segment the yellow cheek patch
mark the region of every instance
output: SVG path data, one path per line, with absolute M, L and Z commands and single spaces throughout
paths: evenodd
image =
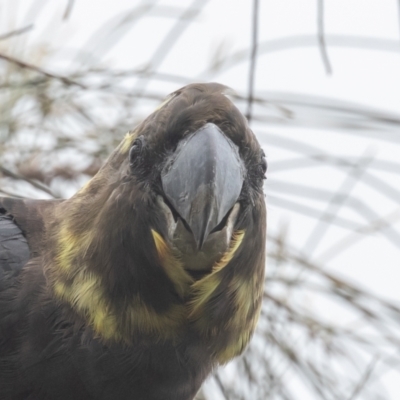
M 93 274 L 89 273 L 83 268 L 75 276 L 72 282 L 66 283 L 67 282 L 56 281 L 53 287 L 55 295 L 60 299 L 69 303 L 80 315 L 84 316 L 92 327 L 94 331 L 104 338 L 109 339 L 118 337 L 117 330 L 118 326 L 116 317 L 111 311 L 109 306 L 106 301 L 106 297 L 101 285 L 100 279 Z
M 196 282 L 192 286 L 192 299 L 189 304 L 189 318 L 194 321 L 197 328 L 208 337 L 226 335 L 227 341 L 214 349 L 217 362 L 223 364 L 242 353 L 250 340 L 256 326 L 260 310 L 262 294 L 263 283 L 258 281 L 256 275 L 244 276 L 234 275 L 228 283 L 228 289 L 220 295 L 226 299 L 230 299 L 228 309 L 229 319 L 218 325 L 218 321 L 213 321 L 210 326 L 210 314 L 214 306 L 211 301 L 218 303 L 218 299 L 214 296 L 223 279 L 221 272 L 232 260 L 243 241 L 245 235 L 245 231 L 236 231 L 233 236 L 228 250 L 218 262 L 213 266 L 211 274 Z
M 88 270 L 86 265 L 80 264 L 79 259 L 86 253 L 92 238 L 89 231 L 79 235 L 73 234 L 65 225 L 60 230 L 56 263 L 51 271 L 51 275 L 55 297 L 68 303 L 81 315 L 102 339 L 130 343 L 137 333 L 155 335 L 161 340 L 174 339 L 180 333 L 188 318 L 196 322 L 196 326 L 202 331 L 207 331 L 209 318 L 205 311 L 208 302 L 212 299 L 222 280 L 221 270 L 227 266 L 242 243 L 245 231 L 238 231 L 234 233 L 228 250 L 213 267 L 211 273 L 197 282 L 185 271 L 183 264 L 159 233 L 151 230 L 160 263 L 181 298 L 191 298 L 187 304 L 172 304 L 166 312 L 158 313 L 137 295 L 125 301 L 125 305 L 117 309 L 105 289 L 100 275 Z M 229 292 L 235 302 L 235 312 L 227 326 L 216 328 L 216 332 L 225 329 L 237 331 L 238 340 L 228 344 L 217 352 L 218 361 L 223 363 L 240 353 L 246 345 L 254 329 L 258 313 L 255 313 L 254 295 L 258 285 L 253 276 L 251 282 L 238 277 L 229 283 Z M 255 314 L 255 318 L 251 318 L 251 314 Z
M 129 301 L 125 307 L 120 310 L 116 311 L 114 307 L 109 300 L 102 286 L 101 279 L 92 273 L 88 273 L 84 267 L 76 275 L 71 283 L 56 281 L 53 287 L 56 297 L 69 303 L 78 313 L 84 317 L 98 335 L 106 340 L 123 341 L 130 343 L 135 334 L 139 333 L 144 334 L 155 334 L 160 339 L 171 339 L 180 333 L 179 327 L 183 322 L 186 310 L 183 305 L 176 304 L 171 306 L 165 313 L 160 314 L 143 302 L 139 296 L 135 296 Z
M 170 306 L 167 312 L 159 314 L 153 309 L 147 306 L 140 298 L 140 296 L 135 296 L 129 305 L 127 310 L 127 314 L 130 322 L 130 331 L 144 333 L 155 334 L 160 338 L 168 338 L 170 339 L 180 334 L 180 328 L 184 320 L 185 314 L 185 309 L 183 305 L 175 304 Z
M 235 296 L 237 311 L 233 319 L 232 320 L 232 324 L 237 326 L 243 324 L 246 320 L 249 314 L 254 307 L 253 298 L 254 292 L 253 294 L 254 286 L 249 282 L 244 281 L 239 278 L 233 280 L 231 289 Z
M 203 310 L 203 306 L 209 301 L 221 282 L 221 277 L 219 273 L 232 259 L 243 240 L 245 233 L 244 231 L 236 231 L 233 236 L 228 250 L 213 267 L 211 273 L 192 285 L 192 291 L 194 295 L 190 305 L 189 317 L 195 318 L 199 318 Z
M 53 286 L 53 289 L 56 296 L 61 299 L 64 298 L 69 298 L 70 294 L 69 295 L 70 290 L 68 286 L 65 283 L 61 282 L 55 282 Z
M 257 282 L 257 276 L 252 276 L 247 279 L 240 277 L 233 279 L 228 290 L 234 294 L 236 310 L 230 321 L 229 326 L 235 330 L 242 331 L 250 336 L 255 330 L 260 312 L 263 287 L 263 283 Z
M 206 304 L 221 282 L 220 277 L 216 274 L 210 274 L 201 280 L 196 282 L 192 285 L 192 289 L 194 293 L 194 297 L 190 304 L 189 318 L 197 319 L 201 314 L 203 310 L 203 306 Z
M 175 289 L 182 299 L 188 292 L 193 281 L 192 277 L 185 271 L 182 262 L 172 252 L 168 245 L 161 236 L 157 232 L 152 229 L 151 231 L 154 241 L 158 255 L 160 263 L 164 269 L 168 277 L 174 285 Z
M 237 250 L 241 244 L 245 235 L 245 231 L 241 230 L 240 231 L 236 231 L 232 236 L 232 238 L 228 251 L 222 256 L 221 260 L 216 263 L 213 267 L 213 272 L 215 272 L 219 271 L 223 268 L 231 261 Z
M 77 235 L 72 232 L 65 225 L 61 227 L 59 236 L 58 245 L 58 252 L 56 258 L 57 270 L 67 277 L 74 273 L 75 270 L 74 265 L 76 263 L 76 259 L 77 255 L 82 253 L 86 251 L 90 243 L 90 238 L 89 234 Z
M 82 316 L 97 334 L 105 340 L 124 341 L 129 343 L 136 333 L 143 333 L 156 334 L 159 339 L 174 338 L 179 332 L 179 327 L 183 322 L 186 314 L 185 305 L 173 304 L 166 312 L 158 313 L 151 307 L 145 304 L 138 295 L 127 301 L 124 306 L 117 310 L 104 287 L 101 276 L 89 270 L 86 265 L 80 264 L 79 259 L 86 252 L 91 237 L 88 232 L 80 235 L 74 235 L 66 226 L 62 226 L 60 230 L 56 262 L 49 271 L 55 297 L 68 303 L 78 314 Z M 162 264 L 171 280 L 176 285 L 178 293 L 183 296 L 190 286 L 192 279 L 183 269 L 180 263 L 174 258 L 167 245 L 159 234 L 153 231 L 153 235 L 160 258 L 163 260 Z
M 232 340 L 226 344 L 226 346 L 219 349 L 216 353 L 217 360 L 221 364 L 226 363 L 235 357 L 241 354 L 249 342 L 256 327 L 260 311 L 261 301 L 260 290 L 262 293 L 263 284 L 258 282 L 256 277 L 253 276 L 248 279 L 241 277 L 236 277 L 229 283 L 229 292 L 233 293 L 233 297 L 235 302 L 235 309 L 226 327 L 227 331 L 232 333 Z
M 236 340 L 224 348 L 222 351 L 218 352 L 217 359 L 220 364 L 224 364 L 228 362 L 237 356 L 241 354 L 247 345 L 251 338 L 252 332 L 248 331 L 243 331 L 237 340 Z
M 217 358 L 219 363 L 223 364 L 235 357 L 241 354 L 249 342 L 256 327 L 260 312 L 264 282 L 260 282 L 257 275 L 252 275 L 247 277 L 239 276 L 233 278 L 229 285 L 229 292 L 232 293 L 235 303 L 235 311 L 232 315 L 227 328 L 233 332 L 235 339 L 217 352 Z
M 59 248 L 59 252 L 58 252 L 56 260 L 59 268 L 62 272 L 67 273 L 71 270 L 72 263 L 75 256 L 75 249 L 77 246 L 79 241 L 78 237 L 71 232 L 64 225 L 60 231 Z

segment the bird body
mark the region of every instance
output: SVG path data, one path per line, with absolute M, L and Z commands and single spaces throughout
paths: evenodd
M 75 399 L 192 400 L 204 380 L 214 368 L 240 354 L 248 343 L 255 328 L 261 305 L 264 272 L 266 217 L 262 183 L 266 168 L 263 154 L 244 117 L 224 94 L 225 87 L 218 84 L 192 84 L 174 93 L 152 114 L 123 140 L 94 178 L 69 199 L 49 201 L 0 198 L 0 386 L 1 400 Z

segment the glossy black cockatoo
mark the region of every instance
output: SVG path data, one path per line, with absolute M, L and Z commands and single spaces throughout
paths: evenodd
M 266 167 L 265 156 L 245 118 L 226 95 L 226 87 L 215 83 L 189 85 L 171 94 L 159 108 L 125 137 L 96 175 L 69 200 L 26 200 L 0 197 L 0 399 L 5 400 L 192 400 L 204 380 L 215 367 L 242 353 L 254 331 L 260 311 L 263 290 L 266 234 L 266 213 L 263 190 Z

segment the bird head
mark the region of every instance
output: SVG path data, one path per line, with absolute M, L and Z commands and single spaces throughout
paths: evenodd
M 260 306 L 265 254 L 265 207 L 262 187 L 266 169 L 265 156 L 245 118 L 226 95 L 227 88 L 219 83 L 189 85 L 171 94 L 158 109 L 127 135 L 95 177 L 74 196 L 60 205 L 52 228 L 56 250 L 48 258 L 56 295 L 72 304 L 86 316 L 97 332 L 106 337 L 118 337 L 120 314 L 134 314 L 128 334 L 136 330 L 166 334 L 188 321 L 207 336 L 216 331 L 217 324 L 232 331 L 229 335 L 233 336 L 241 323 L 247 326 L 239 344 L 220 359 L 228 359 L 242 350 L 253 330 Z M 120 319 L 124 321 L 130 319 L 126 315 Z M 153 321 L 148 317 L 154 311 Z M 94 304 L 87 297 L 96 299 Z

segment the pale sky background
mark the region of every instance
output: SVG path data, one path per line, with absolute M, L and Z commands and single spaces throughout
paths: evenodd
M 324 267 L 388 298 L 400 301 L 400 248 L 395 246 L 396 238 L 400 238 L 400 186 L 399 171 L 386 172 L 380 168 L 380 160 L 399 162 L 400 145 L 385 140 L 386 135 L 400 136 L 399 130 L 390 129 L 370 138 L 367 131 L 355 135 L 343 130 L 339 133 L 333 129 L 323 129 L 307 126 L 299 128 L 270 124 L 267 128 L 254 122 L 253 128 L 260 140 L 268 157 L 269 169 L 266 185 L 269 231 L 275 233 L 286 225 L 290 243 L 308 252 L 312 250 L 307 240 L 317 225 L 316 220 L 288 210 L 272 199 L 278 192 L 280 197 L 300 201 L 323 212 L 327 201 L 310 198 L 300 199 L 282 191 L 284 187 L 301 183 L 310 187 L 334 192 L 350 188 L 356 202 L 348 201 L 337 215 L 363 225 L 367 223 L 359 211 L 365 205 L 378 217 L 385 217 L 393 224 L 391 230 L 364 236 L 351 235 L 355 242 L 335 258 L 330 258 L 328 250 L 351 234 L 342 228 L 329 226 L 313 252 L 316 262 L 320 262 Z M 382 110 L 400 116 L 400 47 L 399 8 L 397 0 L 325 0 L 325 32 L 327 36 L 327 50 L 333 73 L 329 76 L 325 70 L 318 47 L 301 45 L 278 50 L 273 47 L 290 37 L 314 38 L 317 30 L 317 0 L 260 0 L 259 54 L 256 73 L 256 94 L 269 92 L 279 98 L 277 92 L 328 97 Z M 103 24 L 110 26 L 129 14 L 137 6 L 152 3 L 127 0 L 76 0 L 70 16 L 65 23 L 62 19 L 67 1 L 0 0 L 0 33 L 34 22 L 35 28 L 25 39 L 31 44 L 44 43 L 51 48 L 62 49 L 50 64 L 57 72 L 67 71 L 76 60 L 77 49 L 85 48 L 88 52 L 102 41 Z M 215 55 L 233 54 L 250 46 L 252 2 L 243 0 L 214 0 L 208 2 L 198 16 L 195 23 L 191 24 L 159 67 L 158 71 L 187 77 L 191 81 L 211 79 L 231 86 L 241 94 L 246 94 L 248 80 L 248 59 L 213 74 L 206 72 Z M 175 20 L 167 16 L 177 7 L 196 2 L 164 0 L 156 3 L 165 7 L 162 11 L 155 11 L 125 32 L 118 45 L 105 52 L 95 63 L 123 70 L 140 68 L 146 65 L 154 50 L 161 42 Z M 283 148 L 285 139 L 295 139 L 324 153 L 348 159 L 364 157 L 368 166 L 366 176 L 357 181 L 350 179 L 346 170 L 322 164 L 300 168 L 281 169 L 282 162 L 300 158 L 303 150 Z M 378 38 L 388 51 L 336 46 L 338 38 L 329 35 L 351 35 L 361 39 Z M 400 374 L 388 371 L 381 380 L 391 400 L 400 398 Z M 310 307 L 326 315 L 339 323 L 347 323 L 346 317 L 326 309 L 309 299 L 302 299 L 310 302 Z M 377 178 L 391 187 L 390 199 L 369 185 Z M 165 95 L 183 85 L 175 83 L 163 83 L 151 82 L 150 87 L 165 88 Z M 304 159 L 316 153 L 312 148 L 304 149 Z M 46 12 L 35 13 L 39 4 L 46 4 Z M 261 53 L 261 45 L 270 42 L 269 52 Z M 304 393 L 304 400 L 317 398 Z M 268 113 L 278 112 L 272 105 Z M 317 117 L 309 114 L 310 121 Z

